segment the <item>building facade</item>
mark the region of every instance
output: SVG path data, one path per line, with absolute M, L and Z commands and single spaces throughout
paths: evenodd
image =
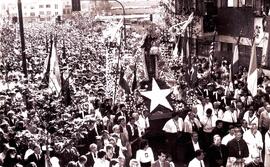
M 22 11 L 23 17 L 25 22 L 48 21 L 50 21 L 54 20 L 58 16 L 62 16 L 63 14 L 63 0 L 21 0 L 22 6 Z M 18 11 L 17 0 L 10 0 L 6 1 L 1 1 L 0 4 L 1 9 L 0 12 L 0 17 L 3 18 L 7 18 L 11 20 L 16 22 L 16 17 L 18 17 Z
M 119 2 L 117 2 L 113 0 L 109 0 L 102 2 L 97 0 L 93 0 L 91 6 L 92 4 L 92 11 L 96 11 L 96 15 L 103 18 L 108 17 L 109 19 L 113 18 L 110 16 L 114 16 L 114 18 L 119 20 L 119 18 L 123 17 L 123 9 L 120 3 L 123 5 L 125 12 L 126 24 L 133 23 L 144 20 L 147 21 L 152 21 L 157 20 L 154 18 L 158 17 L 159 13 L 158 14 L 157 10 L 159 6 L 159 1 L 157 0 L 142 0 L 138 1 L 134 0 L 119 0 Z
M 194 11 L 196 16 L 199 18 L 199 24 L 195 25 L 191 25 L 193 29 L 200 29 L 197 34 L 192 35 L 194 41 L 192 44 L 194 49 L 193 53 L 200 56 L 208 57 L 209 53 L 210 45 L 214 38 L 215 44 L 215 52 L 214 56 L 218 59 L 225 58 L 228 60 L 232 59 L 234 48 L 238 40 L 239 36 L 241 36 L 239 43 L 239 54 L 241 64 L 248 66 L 250 55 L 252 42 L 254 38 L 257 45 L 258 64 L 270 70 L 270 61 L 269 57 L 270 49 L 269 45 L 270 21 L 269 11 L 270 1 L 268 0 L 184 0 L 180 1 L 176 0 L 168 0 L 168 3 L 175 14 L 180 15 L 187 15 Z M 257 35 L 255 38 L 254 34 L 256 30 Z

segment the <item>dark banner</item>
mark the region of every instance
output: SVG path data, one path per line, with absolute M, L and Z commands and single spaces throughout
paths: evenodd
M 217 26 L 217 30 L 219 35 L 226 35 L 238 37 L 242 28 L 242 35 L 245 37 L 252 38 L 252 37 L 254 33 L 254 20 L 253 9 L 249 7 L 244 7 L 240 8 L 220 8 L 218 11 Z M 244 27 L 243 29 L 243 25 L 245 25 Z
M 270 16 L 266 16 L 264 19 L 264 31 L 266 31 L 266 32 L 270 33 Z

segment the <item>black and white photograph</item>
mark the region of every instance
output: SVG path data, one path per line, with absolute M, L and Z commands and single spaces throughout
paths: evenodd
M 0 167 L 270 167 L 270 9 L 270 0 L 0 0 Z

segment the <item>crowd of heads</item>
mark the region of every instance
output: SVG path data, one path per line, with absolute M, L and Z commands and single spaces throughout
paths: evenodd
M 121 103 L 115 103 L 112 97 L 105 97 L 106 45 L 102 33 L 106 28 L 106 23 L 99 21 L 94 21 L 89 17 L 84 17 L 77 15 L 60 24 L 51 24 L 34 23 L 25 25 L 25 32 L 28 78 L 23 75 L 17 24 L 6 24 L 1 28 L 0 94 L 0 149 L 1 155 L 0 164 L 18 164 L 30 166 L 38 165 L 28 161 L 29 157 L 32 153 L 39 155 L 48 155 L 59 158 L 50 160 L 58 163 L 62 166 L 73 166 L 77 164 L 85 164 L 90 163 L 87 154 L 91 152 L 97 153 L 97 158 L 104 162 L 109 160 L 111 164 L 123 166 L 125 159 L 130 159 L 130 166 L 139 164 L 124 143 L 123 129 L 128 123 L 137 125 L 140 133 L 137 137 L 142 137 L 147 130 L 147 116 L 148 112 L 145 101 L 136 91 Z M 259 77 L 258 83 L 259 87 L 257 96 L 251 97 L 246 85 L 247 69 L 241 66 L 231 87 L 229 77 L 229 63 L 225 60 L 215 61 L 210 69 L 207 58 L 193 58 L 193 64 L 197 71 L 197 79 L 193 80 L 187 78 L 187 68 L 177 60 L 168 61 L 167 72 L 175 75 L 167 75 L 160 69 L 158 77 L 169 80 L 168 76 L 174 78 L 176 89 L 170 96 L 173 100 L 174 110 L 173 117 L 178 116 L 184 117 L 188 115 L 189 119 L 203 119 L 196 109 L 196 104 L 213 104 L 212 108 L 205 111 L 207 116 L 215 115 L 214 108 L 222 110 L 218 120 L 222 120 L 223 113 L 228 110 L 233 111 L 237 108 L 241 108 L 250 115 L 256 114 L 258 118 L 264 109 L 270 111 L 269 104 L 270 82 L 268 77 L 262 74 Z M 44 63 L 45 58 L 50 54 L 50 43 L 52 39 L 57 42 L 57 49 L 60 59 L 60 67 L 62 72 L 68 74 L 70 93 L 70 100 L 51 93 L 48 89 L 44 89 L 43 74 L 45 70 Z M 143 39 L 132 32 L 134 30 L 127 30 L 129 50 L 136 43 Z M 145 140 L 139 144 L 142 150 L 149 145 Z M 120 147 L 119 155 L 115 155 L 115 147 Z M 242 117 L 238 116 L 236 122 L 244 122 Z M 158 61 L 162 62 L 163 58 L 160 54 Z M 162 159 L 164 154 L 160 153 L 158 157 Z M 202 156 L 199 151 L 196 156 Z M 216 121 L 217 127 L 220 122 Z M 166 69 L 165 65 L 161 69 Z M 248 125 L 252 129 L 253 125 Z M 191 133 L 193 131 L 185 131 Z
M 15 164 L 27 165 L 31 166 L 32 162 L 28 162 L 28 152 L 32 153 L 38 145 L 42 153 L 36 153 L 42 155 L 47 155 L 50 151 L 50 157 L 57 157 L 60 165 L 64 166 L 76 163 L 85 164 L 86 160 L 85 154 L 90 150 L 94 150 L 99 151 L 97 158 L 103 158 L 107 156 L 114 146 L 119 145 L 120 124 L 126 124 L 129 118 L 134 122 L 138 120 L 141 116 L 144 109 L 141 105 L 134 105 L 137 109 L 141 108 L 139 113 L 127 112 L 125 103 L 113 103 L 112 97 L 107 97 L 105 93 L 106 77 L 105 79 L 106 57 L 106 45 L 103 33 L 109 24 L 102 21 L 93 21 L 94 19 L 88 16 L 83 17 L 78 14 L 66 20 L 60 24 L 50 23 L 33 23 L 24 25 L 26 48 L 27 72 L 29 76 L 25 77 L 22 71 L 20 41 L 19 37 L 18 24 L 7 23 L 2 25 L 1 30 L 0 94 L 1 118 L 0 126 L 1 154 L 1 165 L 6 165 L 11 166 Z M 70 96 L 69 101 L 66 97 L 57 95 L 46 88 L 46 83 L 43 82 L 43 75 L 46 70 L 44 63 L 46 57 L 50 54 L 51 44 L 52 39 L 56 45 L 57 52 L 60 62 L 60 68 L 64 78 L 69 78 L 64 82 L 69 82 Z M 141 40 L 134 37 L 136 34 L 132 33 L 132 30 L 128 30 L 128 44 Z M 89 129 L 100 126 L 93 140 L 89 140 Z M 123 111 L 127 116 L 118 118 L 114 116 L 118 111 Z M 58 156 L 67 150 L 72 150 L 72 156 Z M 115 158 L 117 164 L 125 159 L 123 155 Z M 104 140 L 106 140 L 108 145 L 104 145 Z

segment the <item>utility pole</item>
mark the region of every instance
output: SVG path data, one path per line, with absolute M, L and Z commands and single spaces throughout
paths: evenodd
M 125 9 L 123 5 L 120 1 L 116 0 L 108 0 L 110 1 L 114 1 L 120 4 L 122 8 L 123 18 L 124 34 L 124 38 L 125 48 L 126 46 L 126 30 L 125 17 Z
M 23 23 L 22 8 L 21 0 L 16 1 L 18 2 L 18 7 L 19 23 L 20 31 L 21 45 L 22 61 L 22 65 L 24 76 L 25 77 L 27 78 L 27 64 L 26 60 L 25 47 L 25 43 L 24 32 Z
M 116 0 L 107 0 L 110 1 L 114 1 L 118 3 L 121 7 L 122 9 L 123 20 L 123 24 L 124 28 L 123 26 L 124 34 L 124 38 L 125 48 L 126 46 L 126 30 L 125 17 L 125 13 L 126 15 L 125 9 L 123 5 L 120 1 Z M 87 0 L 80 0 L 83 1 L 89 1 Z M 103 0 L 97 0 L 100 1 L 105 1 Z M 77 0 L 73 0 L 74 2 Z M 76 2 L 78 3 L 81 1 Z M 90 1 L 92 0 L 88 0 Z

